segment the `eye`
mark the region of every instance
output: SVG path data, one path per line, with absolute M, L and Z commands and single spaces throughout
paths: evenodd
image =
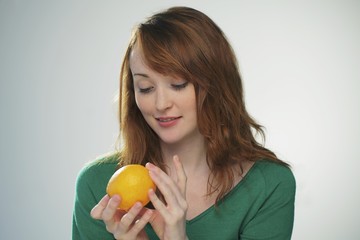
M 139 88 L 139 92 L 142 93 L 148 93 L 154 88 L 152 87 L 148 87 L 146 88 Z
M 176 84 L 171 84 L 171 85 L 175 90 L 179 90 L 183 89 L 187 86 L 189 82 L 184 82 L 186 83 Z

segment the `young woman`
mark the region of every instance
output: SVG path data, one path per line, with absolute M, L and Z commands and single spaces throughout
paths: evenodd
M 247 112 L 243 97 L 243 89 L 236 58 L 232 49 L 220 28 L 204 14 L 191 8 L 175 7 L 154 15 L 135 29 L 123 62 L 120 79 L 120 119 L 122 147 L 117 153 L 97 160 L 84 168 L 78 177 L 73 223 L 73 239 L 193 239 L 197 240 L 242 239 L 271 239 L 282 240 L 291 238 L 294 215 L 295 179 L 287 164 L 277 158 L 274 153 L 262 146 L 253 136 L 257 133 L 264 135 L 262 128 Z M 121 196 L 108 197 L 105 192 L 107 183 L 112 174 L 120 167 L 132 163 L 142 164 L 146 166 L 158 189 L 157 194 L 150 189 L 149 194 L 153 208 L 136 203 L 127 213 L 116 209 L 121 200 Z

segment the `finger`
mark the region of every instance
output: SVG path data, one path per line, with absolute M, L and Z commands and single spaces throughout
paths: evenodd
M 177 179 L 177 183 L 184 198 L 185 200 L 186 198 L 186 189 L 187 177 L 183 166 L 177 155 L 176 154 L 173 158 L 173 161 L 176 169 Z
M 102 213 L 102 219 L 107 225 L 107 222 L 113 222 L 114 220 L 115 213 L 117 212 L 117 209 L 120 203 L 121 199 L 119 195 L 115 195 L 111 197 L 106 207 Z
M 153 212 L 152 210 L 148 209 L 143 214 L 140 219 L 137 220 L 129 232 L 130 233 L 128 234 L 137 235 L 143 230 L 146 225 L 150 220 L 152 216 Z
M 150 199 L 155 209 L 159 211 L 160 215 L 164 217 L 163 218 L 167 219 L 169 216 L 169 214 L 166 207 L 162 201 L 158 198 L 153 189 L 150 189 L 148 193 Z
M 147 210 L 143 208 L 141 202 L 136 202 L 133 207 L 124 215 L 123 216 L 116 229 L 113 233 L 116 239 L 138 239 L 137 237 L 142 230 L 149 221 L 152 215 L 152 210 Z
M 124 232 L 127 232 L 130 227 L 134 222 L 136 219 L 142 208 L 142 204 L 140 202 L 136 202 L 124 216 L 122 217 L 120 222 L 119 229 Z
M 176 183 L 165 173 L 160 169 L 153 165 L 153 166 L 149 172 L 149 174 L 152 179 L 157 187 L 163 195 L 165 199 L 167 204 L 170 205 L 174 206 L 179 204 L 177 200 L 177 199 L 182 198 L 182 195 Z
M 105 195 L 99 202 L 98 204 L 94 206 L 90 213 L 91 217 L 95 219 L 101 219 L 102 214 L 108 203 L 110 198 L 108 195 Z
M 150 169 L 149 174 L 153 180 L 164 197 L 166 202 L 166 205 L 157 197 L 153 190 L 149 190 L 149 197 L 155 208 L 157 209 L 164 219 L 171 221 L 175 218 L 176 219 L 182 218 L 187 211 L 188 205 L 184 196 L 181 192 L 178 185 L 164 172 L 161 169 L 150 163 L 147 164 L 148 169 Z

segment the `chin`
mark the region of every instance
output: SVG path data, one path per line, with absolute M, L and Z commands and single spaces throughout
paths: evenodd
M 180 142 L 181 140 L 182 139 L 178 137 L 180 136 L 170 135 L 159 135 L 160 140 L 164 143 L 167 144 L 175 144 Z
M 178 143 L 180 141 L 178 139 L 174 139 L 164 138 L 160 138 L 161 142 L 164 142 L 162 143 L 170 145 Z

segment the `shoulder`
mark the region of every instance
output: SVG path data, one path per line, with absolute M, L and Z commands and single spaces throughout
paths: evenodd
M 117 168 L 119 161 L 119 154 L 115 153 L 111 153 L 97 158 L 95 160 L 88 163 L 81 169 L 77 177 L 76 186 L 78 194 L 87 189 L 97 192 L 100 191 L 99 194 L 103 194 L 107 183 L 110 178 Z
M 292 231 L 294 216 L 295 188 L 295 178 L 290 168 L 284 165 L 268 160 L 257 160 L 245 177 L 243 187 L 244 191 L 248 194 L 247 202 L 249 205 L 246 217 L 241 228 L 241 239 L 290 239 Z M 282 226 L 278 228 L 273 225 Z
M 113 239 L 112 235 L 106 231 L 106 227 L 102 221 L 94 220 L 90 215 L 91 210 L 100 200 L 106 193 L 106 187 L 110 178 L 116 170 L 119 162 L 119 154 L 109 154 L 96 158 L 95 160 L 86 164 L 80 171 L 77 177 L 76 184 L 75 201 L 73 213 L 73 239 Z
M 96 159 L 90 162 L 86 163 L 79 173 L 79 176 L 85 176 L 93 174 L 101 173 L 102 172 L 107 171 L 110 169 L 114 169 L 114 167 L 116 168 L 119 163 L 119 154 L 117 153 L 108 153 L 108 154 L 97 157 Z
M 294 181 L 295 179 L 290 167 L 274 162 L 270 160 L 262 159 L 264 160 L 259 160 L 253 165 L 256 169 L 265 179 L 273 181 Z
M 251 173 L 254 180 L 265 189 L 266 195 L 270 194 L 275 191 L 280 194 L 284 194 L 290 196 L 295 194 L 296 183 L 294 175 L 291 169 L 287 166 L 268 160 L 258 160 L 254 165 Z

